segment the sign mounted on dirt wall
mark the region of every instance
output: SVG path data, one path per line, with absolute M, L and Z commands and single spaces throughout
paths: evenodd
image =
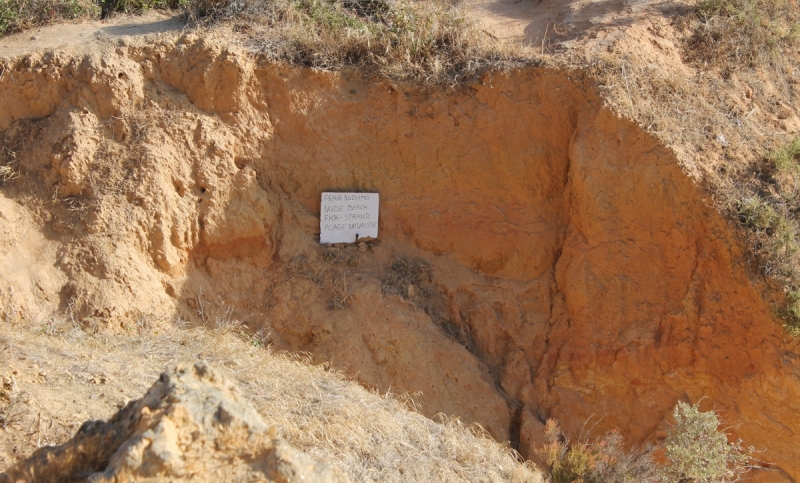
M 353 243 L 362 238 L 378 238 L 379 193 L 343 193 L 323 192 L 321 196 L 320 227 L 320 243 L 324 244 L 333 243 Z

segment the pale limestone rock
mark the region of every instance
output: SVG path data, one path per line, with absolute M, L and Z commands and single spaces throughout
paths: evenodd
M 187 481 L 198 482 L 248 482 L 255 481 L 285 483 L 349 483 L 349 478 L 337 468 L 313 460 L 284 441 L 275 438 L 274 429 L 268 427 L 253 407 L 233 384 L 203 361 L 192 366 L 181 365 L 168 369 L 141 399 L 131 402 L 107 422 L 91 421 L 84 423 L 73 439 L 61 446 L 41 448 L 30 458 L 10 468 L 6 474 L 0 476 L 0 482 L 31 482 L 82 481 L 102 483 Z

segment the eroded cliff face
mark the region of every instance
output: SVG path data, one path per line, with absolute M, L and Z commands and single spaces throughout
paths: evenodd
M 488 75 L 479 83 L 457 88 L 426 89 L 345 73 L 335 74 L 265 63 L 227 44 L 222 33 L 199 39 L 191 34 L 121 42 L 98 52 L 49 53 L 9 59 L 0 82 L 0 130 L 4 131 L 5 157 L 20 175 L 3 188 L 0 222 L 5 267 L 26 246 L 27 232 L 38 232 L 46 269 L 1 273 L 5 317 L 20 323 L 44 323 L 57 313 L 97 330 L 152 329 L 179 321 L 212 324 L 242 323 L 278 348 L 306 351 L 380 390 L 414 391 L 424 414 L 443 412 L 484 425 L 497 439 L 518 441 L 522 455 L 529 456 L 547 417 L 557 418 L 568 435 L 577 436 L 590 418 L 593 435 L 619 427 L 631 443 L 662 438 L 668 414 L 677 400 L 700 401 L 737 425 L 733 432 L 758 449 L 779 471 L 759 476 L 780 480 L 800 477 L 800 437 L 797 347 L 784 333 L 752 280 L 740 242 L 669 152 L 638 127 L 605 111 L 591 84 L 578 74 L 539 69 Z M 318 246 L 319 192 L 333 190 L 379 191 L 381 198 L 380 242 L 363 246 L 328 249 Z M 405 292 L 387 287 L 387 277 L 405 266 L 415 267 Z

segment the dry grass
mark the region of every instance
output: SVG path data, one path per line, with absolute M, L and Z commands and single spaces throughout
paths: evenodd
M 418 305 L 424 304 L 424 299 L 432 296 L 435 289 L 432 280 L 432 275 L 430 267 L 423 261 L 418 259 L 398 259 L 393 261 L 388 273 L 382 284 L 382 293 L 389 295 L 396 295 L 411 301 Z
M 691 61 L 720 67 L 725 75 L 744 67 L 754 68 L 772 62 L 779 66 L 784 60 L 784 54 L 787 49 L 792 49 L 800 34 L 797 2 L 792 0 L 702 0 L 693 12 L 697 20 L 693 33 L 687 41 L 686 55 Z
M 409 1 L 365 0 L 0 0 L 0 35 L 64 21 L 105 17 L 117 12 L 139 13 L 152 9 L 182 11 L 197 25 L 231 24 L 251 48 L 268 59 L 328 70 L 355 67 L 368 74 L 382 75 L 397 80 L 412 80 L 429 84 L 456 84 L 472 80 L 485 71 L 511 68 L 531 63 L 531 57 L 525 49 L 498 41 L 485 33 L 478 23 L 445 0 Z
M 622 437 L 618 432 L 613 431 L 591 442 L 584 438 L 572 443 L 566 438 L 555 420 L 549 419 L 546 424 L 545 431 L 546 443 L 535 448 L 536 453 L 546 465 L 552 483 L 627 483 L 631 482 L 644 483 L 668 483 L 664 476 L 664 469 L 655 463 L 652 457 L 652 447 L 646 447 L 642 450 L 626 448 Z
M 0 0 L 0 35 L 16 32 L 27 29 L 59 22 L 99 17 L 101 10 L 99 5 L 91 0 Z
M 105 18 L 116 13 L 139 14 L 152 9 L 167 10 L 175 10 L 183 7 L 185 0 L 0 0 L 0 36 L 42 26 L 71 21 Z
M 236 381 L 269 424 L 275 425 L 280 436 L 315 459 L 335 464 L 346 471 L 354 481 L 409 482 L 450 481 L 491 482 L 542 482 L 541 475 L 529 464 L 523 464 L 512 450 L 493 441 L 480 428 L 467 428 L 455 420 L 432 421 L 409 409 L 410 404 L 406 398 L 375 394 L 336 373 L 289 355 L 274 354 L 255 343 L 252 338 L 234 330 L 173 329 L 166 333 L 147 331 L 139 333 L 132 322 L 126 335 L 89 335 L 63 320 L 52 337 L 39 328 L 14 329 L 5 324 L 0 330 L 1 361 L 3 368 L 17 367 L 16 393 L 26 392 L 39 401 L 38 418 L 47 434 L 45 439 L 37 441 L 37 435 L 29 430 L 36 419 L 34 415 L 0 433 L 0 463 L 7 464 L 26 456 L 39 444 L 62 443 L 83 419 L 110 417 L 124 395 L 141 396 L 166 365 L 206 359 Z M 75 408 L 82 408 L 91 414 L 75 414 Z M 65 400 L 76 402 L 65 406 L 58 406 Z M 36 375 L 46 371 L 46 379 Z
M 336 309 L 342 309 L 350 306 L 355 297 L 355 292 L 354 292 L 351 284 L 348 284 L 346 271 L 342 271 L 330 279 L 330 284 L 334 294 L 329 303 L 329 308 Z
M 487 35 L 477 23 L 449 2 L 434 0 L 421 1 L 351 0 L 249 0 L 243 3 L 224 0 L 197 0 L 188 5 L 189 16 L 204 25 L 228 21 L 247 38 L 250 46 L 271 60 L 280 60 L 324 70 L 335 70 L 347 67 L 355 67 L 368 74 L 377 74 L 397 80 L 412 80 L 429 84 L 455 84 L 472 80 L 485 71 L 511 68 L 532 62 L 524 49 L 499 42 Z

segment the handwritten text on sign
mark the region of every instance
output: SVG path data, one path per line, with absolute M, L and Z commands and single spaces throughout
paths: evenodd
M 368 237 L 377 238 L 378 232 L 379 193 L 335 193 L 323 192 L 321 199 L 320 226 L 320 243 L 354 243 L 360 238 Z

